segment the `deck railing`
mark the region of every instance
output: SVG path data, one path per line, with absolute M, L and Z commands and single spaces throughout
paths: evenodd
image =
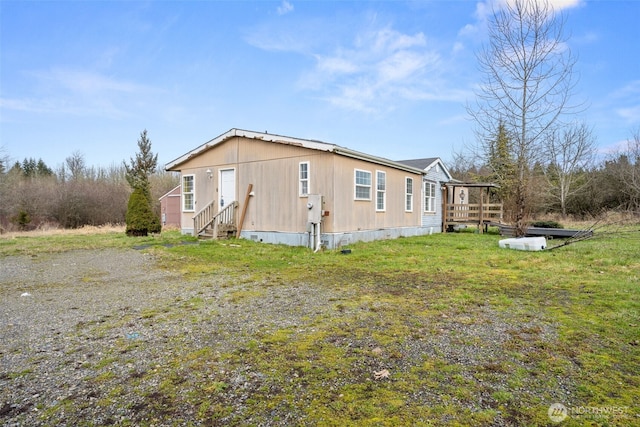
M 503 217 L 503 204 L 490 203 L 492 204 L 447 204 L 445 212 L 445 222 L 469 222 L 480 223 L 493 221 L 500 222 Z
M 214 230 L 214 237 L 216 229 L 220 225 L 235 225 L 236 221 L 236 211 L 239 203 L 236 201 L 226 206 L 217 213 L 214 213 L 215 209 L 215 205 L 213 201 L 199 211 L 193 218 L 194 224 L 194 234 L 197 236 L 201 234 L 206 228 L 213 226 Z

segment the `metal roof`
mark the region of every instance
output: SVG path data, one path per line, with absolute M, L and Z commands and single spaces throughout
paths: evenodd
M 234 137 L 241 137 L 288 145 L 293 145 L 315 150 L 330 152 L 340 155 L 353 158 L 367 161 L 373 163 L 387 166 L 398 169 L 420 174 L 424 173 L 424 169 L 409 164 L 371 155 L 353 150 L 337 145 L 319 141 L 285 136 L 274 134 L 236 129 L 237 128 L 233 128 L 228 131 L 205 143 L 168 163 L 165 168 L 168 171 L 178 171 L 178 166 L 212 148 Z

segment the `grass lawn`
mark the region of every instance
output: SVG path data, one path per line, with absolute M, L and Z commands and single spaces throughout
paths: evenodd
M 171 413 L 171 405 L 198 408 L 190 423 L 237 425 L 555 425 L 549 416 L 550 404 L 563 404 L 553 415 L 569 415 L 558 425 L 640 425 L 640 227 L 629 226 L 622 232 L 598 234 L 592 239 L 550 251 L 524 252 L 498 248 L 496 234 L 454 233 L 350 245 L 350 255 L 331 250 L 313 254 L 309 249 L 260 244 L 244 240 L 204 241 L 199 244 L 177 245 L 189 239 L 174 231 L 150 238 L 128 238 L 122 233 L 82 236 L 17 237 L 0 239 L 0 263 L 3 256 L 107 247 L 126 248 L 141 246 L 154 255 L 162 268 L 180 271 L 187 281 L 221 276 L 226 282 L 246 284 L 231 294 L 240 313 L 245 302 L 258 300 L 269 289 L 295 284 L 327 296 L 324 310 L 300 313 L 298 324 L 251 333 L 243 342 L 222 351 L 206 346 L 196 349 L 168 348 L 174 372 L 144 373 L 157 376 L 163 409 L 148 405 L 150 419 Z M 155 320 L 173 319 L 181 313 L 165 313 Z M 121 391 L 130 386 L 109 378 Z M 198 321 L 211 321 L 202 310 Z M 177 374 L 189 370 L 187 379 Z

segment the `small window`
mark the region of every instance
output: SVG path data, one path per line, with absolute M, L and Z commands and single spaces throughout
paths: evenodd
M 409 212 L 413 211 L 413 178 L 408 178 L 407 176 L 406 180 L 405 203 L 405 211 Z
M 436 184 L 432 182 L 425 182 L 425 212 L 436 212 Z
M 309 162 L 300 162 L 299 165 L 299 194 L 302 198 L 308 196 L 309 192 Z
M 386 172 L 380 171 L 376 171 L 376 211 L 385 211 L 386 207 Z
M 184 212 L 194 211 L 195 200 L 195 196 L 194 175 L 185 175 L 182 179 L 182 190 L 183 210 Z
M 362 170 L 355 170 L 355 200 L 371 200 L 371 182 L 372 178 L 371 176 L 371 172 Z

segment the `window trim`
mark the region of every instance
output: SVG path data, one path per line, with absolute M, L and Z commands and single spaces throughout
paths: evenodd
M 414 185 L 414 179 L 411 177 L 405 177 L 405 212 L 413 212 L 413 207 Z M 411 183 L 411 192 L 409 192 L 409 183 Z
M 371 171 L 360 169 L 354 169 L 354 200 L 359 201 L 371 201 L 372 191 L 372 175 Z M 362 172 L 368 174 L 369 180 L 368 178 L 369 184 L 358 184 L 357 179 L 358 172 Z M 368 189 L 368 198 L 358 197 L 358 191 L 357 191 L 359 187 Z
M 425 187 L 424 208 L 424 212 L 429 213 L 435 213 L 437 210 L 436 206 L 437 202 L 436 183 L 437 182 L 426 180 L 424 181 Z M 433 192 L 431 197 L 427 197 L 427 190 L 428 186 L 433 186 Z M 428 209 L 429 205 L 429 204 L 426 199 L 431 199 L 433 200 L 433 204 L 432 209 Z
M 195 185 L 196 179 L 195 174 L 188 174 L 186 175 L 182 175 L 181 186 L 181 204 L 182 212 L 195 212 Z M 185 191 L 185 178 L 191 178 L 192 185 L 190 192 Z M 190 194 L 192 197 L 192 205 L 190 209 L 186 209 L 186 200 L 185 195 Z
M 310 161 L 304 161 L 299 163 L 298 170 L 298 181 L 299 185 L 298 192 L 299 197 L 307 197 L 310 193 Z M 306 165 L 306 178 L 302 179 L 302 165 Z M 303 185 L 306 181 L 306 193 L 303 192 Z
M 376 212 L 386 212 L 386 171 L 376 170 Z M 383 189 L 380 188 L 380 176 L 384 177 L 383 178 Z M 382 196 L 382 207 L 379 206 L 379 196 Z

